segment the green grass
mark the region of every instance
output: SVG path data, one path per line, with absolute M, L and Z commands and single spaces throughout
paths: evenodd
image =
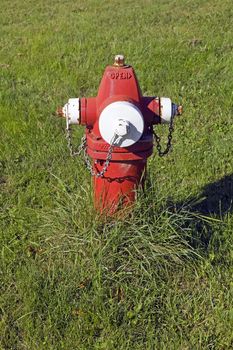
M 0 59 L 1 79 L 0 178 L 1 260 L 0 329 L 1 349 L 33 350 L 140 349 L 220 349 L 233 349 L 232 264 L 233 192 L 232 134 L 233 130 L 233 91 L 232 0 L 203 0 L 85 1 L 1 0 L 1 54 Z M 95 96 L 105 66 L 112 63 L 114 55 L 123 52 L 128 63 L 134 66 L 144 95 L 168 96 L 184 105 L 185 114 L 176 120 L 173 152 L 163 159 L 153 156 L 148 162 L 148 173 L 145 194 L 140 194 L 130 218 L 103 221 L 93 210 L 91 182 L 81 160 L 69 158 L 64 133 L 64 121 L 53 117 L 56 107 L 66 102 L 69 97 Z M 75 136 L 78 145 L 84 130 L 78 126 Z M 157 127 L 166 141 L 167 127 Z

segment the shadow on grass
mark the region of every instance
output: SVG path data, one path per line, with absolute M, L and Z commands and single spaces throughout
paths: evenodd
M 224 216 L 233 213 L 233 174 L 226 176 L 215 182 L 206 185 L 200 195 L 185 201 L 176 203 L 167 203 L 168 207 L 174 212 L 178 212 L 185 210 L 192 218 L 191 222 L 189 221 L 188 225 L 190 225 L 194 228 L 195 236 L 197 237 L 193 237 L 192 246 L 199 246 L 199 242 L 204 249 L 208 249 L 210 242 L 212 239 L 215 231 L 219 233 L 219 239 L 221 239 L 221 229 L 224 225 Z
M 191 212 L 198 213 L 202 215 L 208 216 L 212 216 L 216 217 L 220 219 L 225 215 L 233 212 L 233 174 L 226 176 L 219 180 L 213 183 L 211 183 L 205 186 L 201 194 L 197 197 L 191 198 L 187 203 L 187 201 L 174 204 L 175 208 L 179 209 L 185 206 L 188 207 Z
M 202 193 L 193 205 L 191 205 L 191 210 L 196 212 L 196 211 L 204 215 L 213 215 L 219 217 L 217 218 L 222 218 L 225 214 L 233 212 L 233 174 L 226 176 L 219 180 L 213 183 L 209 184 L 205 186 Z

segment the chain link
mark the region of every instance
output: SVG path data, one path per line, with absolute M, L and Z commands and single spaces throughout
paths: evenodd
M 103 177 L 107 170 L 109 166 L 110 162 L 112 158 L 112 153 L 114 145 L 115 140 L 117 136 L 115 133 L 114 135 L 110 143 L 110 144 L 104 164 L 102 170 L 98 172 L 94 170 L 88 155 L 87 150 L 87 143 L 86 134 L 82 137 L 80 146 L 79 146 L 77 151 L 74 151 L 74 150 L 72 142 L 72 133 L 71 128 L 69 122 L 67 123 L 66 132 L 66 136 L 69 150 L 72 157 L 79 156 L 80 156 L 83 151 L 84 159 L 84 161 L 87 169 L 88 169 L 92 176 L 99 178 L 99 177 Z
M 109 166 L 110 162 L 112 158 L 112 153 L 114 145 L 113 146 L 116 137 L 115 133 L 112 140 L 110 143 L 110 145 L 107 154 L 106 159 L 103 166 L 102 170 L 99 172 L 98 172 L 94 170 L 88 155 L 87 152 L 87 147 L 84 148 L 84 161 L 88 170 L 90 171 L 91 175 L 97 177 L 97 178 L 102 177 L 103 177 L 107 170 Z
M 169 153 L 172 147 L 172 140 L 174 129 L 173 120 L 174 122 L 174 116 L 172 116 L 170 121 L 169 128 L 168 139 L 165 150 L 163 151 L 162 152 L 162 147 L 160 141 L 161 143 L 161 138 L 156 134 L 154 130 L 153 129 L 153 134 L 155 142 L 155 145 L 157 149 L 158 153 L 159 156 L 162 157 Z
M 68 126 L 66 128 L 66 137 L 70 154 L 72 157 L 79 156 L 82 152 L 84 149 L 86 145 L 86 137 L 85 135 L 82 137 L 80 146 L 79 146 L 77 151 L 74 150 L 72 142 L 72 133 L 69 123 Z

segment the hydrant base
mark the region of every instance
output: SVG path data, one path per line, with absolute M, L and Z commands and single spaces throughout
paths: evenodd
M 117 162 L 111 161 L 107 171 L 103 177 L 94 178 L 94 196 L 95 206 L 97 210 L 104 214 L 108 215 L 112 215 L 116 212 L 123 207 L 127 207 L 131 205 L 135 200 L 136 195 L 136 191 L 139 186 L 143 186 L 144 179 L 145 175 L 146 165 L 146 159 L 135 161 L 123 161 Z M 98 162 L 94 165 L 97 171 L 100 172 L 103 166 L 102 162 Z M 119 173 L 121 175 L 119 178 Z

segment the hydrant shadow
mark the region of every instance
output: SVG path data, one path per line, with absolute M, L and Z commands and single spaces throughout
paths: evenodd
M 191 210 L 198 212 L 204 215 L 212 215 L 216 216 L 220 219 L 221 218 L 228 213 L 233 213 L 233 174 L 226 176 L 219 180 L 213 183 L 211 183 L 205 186 L 200 196 L 196 198 L 196 204 L 191 205 Z
M 176 203 L 168 200 L 166 205 L 171 211 L 178 212 L 184 209 L 189 214 L 192 219 L 187 225 L 193 225 L 196 237 L 193 237 L 192 245 L 196 247 L 196 246 L 201 244 L 203 247 L 207 249 L 213 233 L 213 227 L 212 222 L 218 223 L 222 226 L 224 217 L 228 214 L 233 214 L 233 174 L 227 175 L 215 182 L 206 185 L 203 189 L 200 195 L 184 201 Z
M 212 216 L 216 217 L 220 219 L 228 213 L 233 213 L 233 174 L 226 176 L 215 182 L 206 185 L 200 195 L 198 196 L 182 202 L 174 203 L 173 206 L 178 209 L 185 206 L 189 208 L 190 211 L 203 215 L 208 216 Z

